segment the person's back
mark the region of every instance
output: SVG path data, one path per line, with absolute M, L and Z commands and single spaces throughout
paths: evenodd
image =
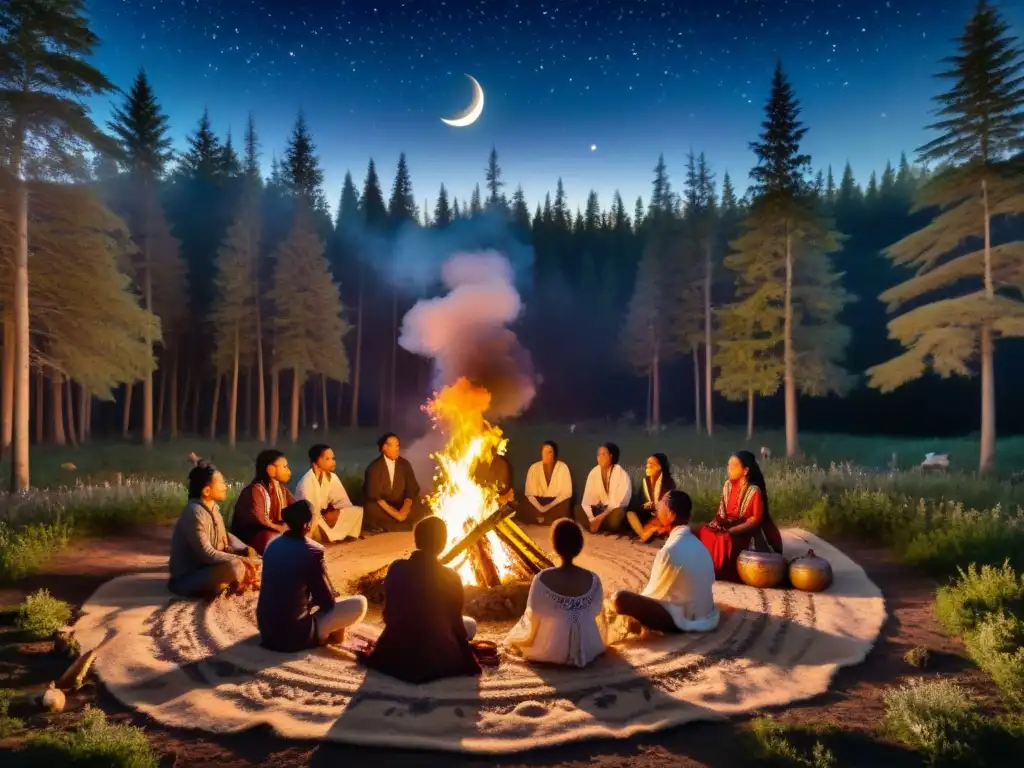
M 547 569 L 538 574 L 531 585 L 526 612 L 505 638 L 505 644 L 528 660 L 579 667 L 585 666 L 603 653 L 607 644 L 607 629 L 603 609 L 603 587 L 598 576 L 592 572 L 574 565 L 573 560 L 582 551 L 583 541 L 581 528 L 573 520 L 561 519 L 552 526 L 552 544 L 562 563 L 559 567 Z
M 296 651 L 313 646 L 314 628 L 310 576 L 322 567 L 323 547 L 308 538 L 285 534 L 271 542 L 264 553 L 262 587 L 257 605 L 257 621 L 263 646 L 278 651 Z
M 385 579 L 384 629 L 366 660 L 368 667 L 415 685 L 447 677 L 478 674 L 480 670 L 470 643 L 476 625 L 462 616 L 464 593 L 461 581 L 456 573 L 438 562 L 437 558 L 444 545 L 446 534 L 442 520 L 430 516 L 419 522 L 415 530 L 418 549 L 406 559 L 393 561 Z
M 653 582 L 656 574 L 652 572 L 652 580 L 643 594 L 681 607 L 681 616 L 690 621 L 704 618 L 714 613 L 715 609 L 712 587 L 715 581 L 714 563 L 709 552 L 699 539 L 685 525 L 674 528 L 659 555 L 670 567 L 663 572 L 670 576 L 660 583 Z

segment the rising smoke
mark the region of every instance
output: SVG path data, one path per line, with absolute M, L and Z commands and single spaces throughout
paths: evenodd
M 492 396 L 487 418 L 494 420 L 516 416 L 528 407 L 536 394 L 536 381 L 531 357 L 510 327 L 520 315 L 522 303 L 515 285 L 515 274 L 509 259 L 496 251 L 463 252 L 450 255 L 441 267 L 441 280 L 447 292 L 444 296 L 419 300 L 403 319 L 399 343 L 405 350 L 433 360 L 433 387 L 440 388 L 464 376 L 474 384 L 488 389 Z

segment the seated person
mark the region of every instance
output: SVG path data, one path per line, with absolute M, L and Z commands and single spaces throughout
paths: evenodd
M 367 610 L 366 598 L 358 595 L 337 599 L 336 592 L 326 570 L 323 546 L 309 539 L 315 517 L 311 504 L 304 499 L 287 506 L 282 513 L 288 530 L 268 546 L 263 562 L 264 584 L 257 603 L 256 615 L 263 648 L 281 652 L 296 652 L 330 643 L 342 643 L 346 628 L 361 621 Z
M 672 476 L 669 461 L 664 453 L 656 453 L 647 458 L 642 489 L 643 493 L 642 501 L 634 501 L 631 506 L 638 507 L 627 512 L 627 520 L 630 526 L 643 543 L 656 536 L 667 536 L 671 530 L 661 525 L 655 512 L 662 497 L 670 491 L 676 489 L 676 484 Z
M 410 463 L 400 455 L 400 441 L 395 433 L 387 433 L 378 440 L 380 456 L 368 465 L 364 478 L 364 510 L 367 528 L 389 531 L 410 530 L 418 519 L 424 515 L 425 507 L 419 498 L 420 488 Z
M 308 451 L 311 468 L 300 480 L 296 489 L 296 499 L 309 500 L 314 512 L 312 538 L 317 541 L 325 539 L 331 542 L 341 541 L 347 538 L 358 538 L 362 532 L 363 508 L 353 505 L 343 485 L 335 472 L 337 464 L 333 450 L 325 444 L 315 444 Z
M 184 597 L 214 597 L 226 590 L 239 591 L 256 584 L 257 575 L 255 562 L 249 558 L 250 549 L 235 536 L 228 534 L 218 504 L 227 498 L 227 487 L 223 476 L 212 464 L 198 459 L 188 478 L 189 500 L 173 529 L 169 562 L 170 577 L 168 586 L 171 592 Z
M 577 566 L 573 562 L 582 550 L 584 542 L 582 530 L 573 520 L 561 519 L 554 523 L 551 530 L 552 545 L 560 560 L 560 566 L 541 571 L 532 581 L 525 613 L 505 638 L 505 645 L 528 660 L 582 668 L 605 652 L 607 641 L 607 628 L 603 608 L 603 586 L 597 574 Z
M 654 560 L 648 584 L 640 594 L 624 591 L 615 594 L 613 601 L 616 612 L 631 618 L 644 627 L 663 633 L 686 632 L 705 632 L 713 630 L 718 626 L 720 615 L 713 598 L 714 570 L 709 554 L 698 538 L 692 534 L 689 528 L 692 506 L 691 498 L 684 491 L 674 490 L 662 497 L 656 512 L 663 526 L 672 527 L 672 532 Z
M 477 461 L 474 467 L 474 479 L 479 486 L 486 488 L 494 488 L 497 493 L 496 501 L 499 507 L 514 503 L 513 473 L 512 467 L 507 457 L 494 450 L 490 462 Z
M 282 509 L 295 501 L 286 485 L 292 474 L 286 457 L 282 452 L 274 449 L 268 449 L 260 452 L 256 459 L 256 474 L 252 482 L 241 490 L 235 504 L 231 525 L 231 532 L 261 556 L 271 541 L 286 530 L 281 515 Z
M 521 503 L 517 510 L 517 518 L 521 518 L 524 522 L 542 524 L 549 521 L 572 517 L 572 481 L 570 472 L 566 464 L 558 458 L 558 446 L 554 441 L 548 440 L 543 443 L 541 450 L 541 460 L 531 465 L 528 471 L 525 484 L 525 503 Z
M 603 529 L 609 532 L 616 532 L 620 530 L 625 519 L 626 509 L 632 496 L 632 487 L 630 475 L 619 465 L 620 450 L 615 443 L 606 443 L 599 448 L 597 454 L 597 464 L 588 476 L 580 504 L 576 507 L 575 516 L 577 521 L 594 534 Z
M 407 558 L 394 561 L 390 566 L 384 582 L 385 604 L 383 613 L 384 629 L 365 661 L 366 665 L 382 673 L 413 684 L 420 684 L 447 677 L 478 675 L 481 670 L 470 642 L 476 633 L 476 621 L 462 615 L 464 596 L 462 581 L 454 571 L 442 565 L 438 560 L 446 545 L 447 531 L 444 521 L 435 516 L 428 516 L 415 525 L 414 532 L 416 550 Z
M 738 582 L 737 562 L 742 550 L 783 553 L 781 534 L 769 515 L 767 494 L 764 477 L 752 453 L 740 450 L 730 458 L 727 467 L 728 478 L 724 486 L 718 511 L 712 522 L 694 531 L 711 554 L 717 579 Z

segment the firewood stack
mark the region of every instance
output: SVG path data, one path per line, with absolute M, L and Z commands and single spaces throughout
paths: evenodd
M 513 577 L 504 581 L 529 582 L 540 571 L 553 565 L 549 558 L 511 518 L 514 514 L 514 509 L 505 505 L 477 524 L 440 559 L 446 565 L 453 563 L 463 554 L 467 555 L 478 585 L 494 589 L 502 584 L 502 579 L 494 563 L 493 543 L 487 535 L 492 530 L 510 557 L 513 569 Z

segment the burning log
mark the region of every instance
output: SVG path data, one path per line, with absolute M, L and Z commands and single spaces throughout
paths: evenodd
M 502 521 L 514 514 L 514 508 L 504 505 L 479 523 L 473 528 L 445 554 L 439 559 L 443 565 L 448 565 L 458 556 L 475 544 Z

